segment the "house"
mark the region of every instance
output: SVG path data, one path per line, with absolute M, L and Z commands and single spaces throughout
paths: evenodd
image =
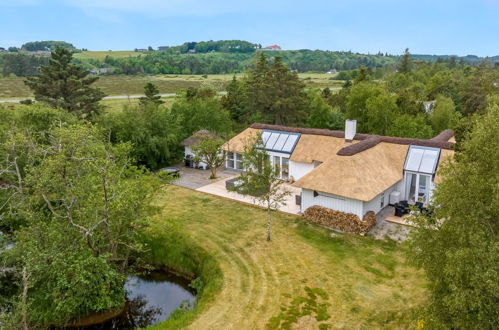
M 356 120 L 347 120 L 345 132 L 320 129 L 286 127 L 274 125 L 254 124 L 227 142 L 223 147 L 227 152 L 226 167 L 238 170 L 243 170 L 242 161 L 244 145 L 261 134 L 265 149 L 270 157 L 271 163 L 280 166 L 282 179 L 291 182 L 293 186 L 301 188 L 301 213 L 314 204 L 336 210 L 355 214 L 361 219 L 369 210 L 377 213 L 386 206 L 405 199 L 410 204 L 421 203 L 426 204 L 430 201 L 435 184 L 440 180 L 436 170 L 447 157 L 452 156 L 453 134 L 452 130 L 445 130 L 432 139 L 418 139 L 391 137 L 356 133 Z
M 169 46 L 159 46 L 158 49 L 158 51 L 166 51 L 171 47 Z
M 184 148 L 184 158 L 185 166 L 193 168 L 197 168 L 206 170 L 208 167 L 206 163 L 202 162 L 195 162 L 194 157 L 195 159 L 194 151 L 193 153 L 192 147 L 202 141 L 203 138 L 207 137 L 218 138 L 218 136 L 211 132 L 207 130 L 199 130 L 189 137 L 184 140 L 180 143 Z
M 273 45 L 265 47 L 264 46 L 263 50 L 281 50 L 281 47 L 278 45 Z
M 336 69 L 332 69 L 326 72 L 328 74 L 337 74 L 337 70 Z
M 1 47 L 0 48 L 0 52 L 7 52 L 7 50 L 5 48 Z
M 431 114 L 433 111 L 436 105 L 436 100 L 431 100 L 433 101 L 424 101 L 423 104 L 425 111 L 427 114 Z

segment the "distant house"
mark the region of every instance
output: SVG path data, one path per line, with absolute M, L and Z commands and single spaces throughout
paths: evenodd
M 180 143 L 184 148 L 184 156 L 185 166 L 187 167 L 203 169 L 208 169 L 207 163 L 202 162 L 195 162 L 194 160 L 195 156 L 192 147 L 202 141 L 202 139 L 207 137 L 218 138 L 217 135 L 207 130 L 199 130 L 189 137 L 184 140 Z
M 194 49 L 189 49 L 187 53 L 192 54 L 196 53 L 196 50 Z
M 436 105 L 436 100 L 431 100 L 433 101 L 424 101 L 423 103 L 425 111 L 427 114 L 431 114 Z
M 138 52 L 146 52 L 149 50 L 145 49 L 139 49 L 137 48 L 133 51 Z
M 7 52 L 7 50 L 5 48 L 1 47 L 0 48 L 0 52 Z
M 405 201 L 410 205 L 426 205 L 430 202 L 434 188 L 440 179 L 437 170 L 443 161 L 453 155 L 453 132 L 447 129 L 431 139 L 422 139 L 391 137 L 356 133 L 356 120 L 346 120 L 346 132 L 320 129 L 301 128 L 262 124 L 254 124 L 227 142 L 223 147 L 227 152 L 226 167 L 236 170 L 243 170 L 242 158 L 246 142 L 260 133 L 263 141 L 261 148 L 265 149 L 272 164 L 280 167 L 282 180 L 293 182 L 293 186 L 301 189 L 301 212 L 312 206 L 316 205 L 347 213 L 353 213 L 361 219 L 369 211 L 377 213 L 389 204 Z
M 158 49 L 158 51 L 165 51 L 169 49 L 171 47 L 169 46 L 159 46 Z
M 265 47 L 264 46 L 263 50 L 281 50 L 281 47 L 278 45 L 273 45 Z
M 99 68 L 98 70 L 98 73 L 106 74 L 106 73 L 108 74 L 113 73 L 115 69 L 112 67 L 107 67 L 103 68 Z
M 338 71 L 336 69 L 332 69 L 326 72 L 328 74 L 337 74 Z

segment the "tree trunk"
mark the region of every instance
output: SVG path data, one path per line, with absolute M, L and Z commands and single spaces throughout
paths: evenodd
M 268 215 L 267 224 L 267 241 L 270 241 L 271 239 L 271 211 L 269 207 L 267 210 Z
M 27 272 L 26 267 L 24 267 L 22 271 L 22 286 L 21 307 L 21 318 L 22 328 L 23 330 L 27 330 L 28 329 L 27 302 L 27 298 L 29 283 L 29 276 Z
M 210 168 L 211 174 L 210 179 L 216 179 L 216 167 L 214 166 Z

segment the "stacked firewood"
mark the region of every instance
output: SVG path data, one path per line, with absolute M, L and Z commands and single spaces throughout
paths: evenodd
M 376 217 L 374 212 L 370 211 L 365 214 L 362 222 L 358 216 L 352 213 L 346 213 L 319 206 L 311 206 L 304 213 L 305 219 L 323 226 L 331 228 L 350 233 L 365 235 L 376 223 Z

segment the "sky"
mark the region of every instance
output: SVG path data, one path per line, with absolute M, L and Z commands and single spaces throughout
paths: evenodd
M 90 50 L 124 50 L 180 44 L 187 41 L 238 39 L 259 43 L 265 46 L 277 44 L 284 49 L 305 49 L 338 50 L 368 53 L 387 52 L 391 54 L 401 54 L 406 47 L 414 54 L 435 54 L 492 56 L 499 55 L 499 0 L 411 0 L 286 0 L 107 0 L 0 0 L 0 47 L 19 46 L 28 41 L 45 40 L 61 40 L 73 43 L 78 48 L 86 48 Z

